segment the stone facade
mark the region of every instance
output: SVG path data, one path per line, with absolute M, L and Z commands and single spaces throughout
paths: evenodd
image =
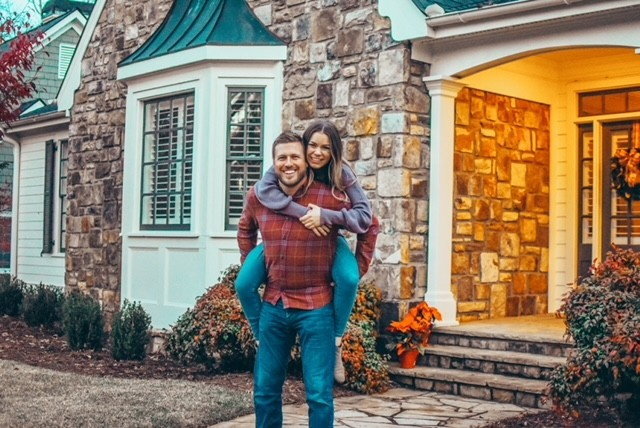
M 382 230 L 378 240 L 376 259 L 371 275 L 384 291 L 386 318 L 395 319 L 412 303 L 424 297 L 426 283 L 426 257 L 429 100 L 421 78 L 427 74 L 426 65 L 411 61 L 409 42 L 397 44 L 391 39 L 389 21 L 378 15 L 375 0 L 248 0 L 257 16 L 288 45 L 288 59 L 285 64 L 283 102 L 283 128 L 301 132 L 312 119 L 321 117 L 334 120 L 344 137 L 346 157 L 358 175 L 381 221 Z M 126 86 L 116 80 L 117 64 L 143 43 L 165 16 L 172 0 L 108 0 L 82 62 L 82 83 L 76 94 L 72 117 L 69 160 L 66 283 L 69 288 L 89 292 L 101 300 L 107 313 L 112 313 L 120 304 L 122 176 Z
M 464 88 L 456 98 L 456 130 L 454 164 L 455 173 L 452 272 L 452 290 L 458 301 L 458 316 L 461 321 L 489 318 L 547 313 L 549 225 L 549 106 L 528 101 L 477 90 Z
M 82 62 L 82 82 L 75 96 L 70 129 L 68 175 L 68 205 L 66 265 L 65 282 L 69 289 L 78 289 L 91 294 L 102 301 L 103 307 L 108 315 L 118 309 L 120 302 L 122 185 L 123 179 L 123 145 L 125 118 L 126 86 L 116 80 L 118 63 L 136 49 L 155 29 L 162 20 L 171 5 L 172 0 L 107 0 Z
M 382 289 L 385 302 L 383 325 L 405 312 L 411 303 L 423 298 L 426 288 L 427 179 L 428 173 L 429 100 L 422 79 L 428 72 L 426 65 L 410 60 L 410 43 L 396 43 L 390 38 L 390 22 L 378 15 L 376 2 L 371 0 L 249 0 L 250 4 L 264 24 L 288 44 L 288 59 L 285 64 L 283 103 L 283 128 L 301 132 L 314 118 L 326 118 L 334 121 L 340 130 L 345 144 L 345 157 L 351 163 L 370 199 L 382 226 L 378 241 L 376 259 L 370 275 Z

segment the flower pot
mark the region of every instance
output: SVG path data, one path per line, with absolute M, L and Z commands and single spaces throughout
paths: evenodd
M 415 367 L 416 365 L 419 354 L 419 349 L 411 349 L 403 352 L 399 354 L 399 358 L 400 364 L 402 368 L 409 369 Z

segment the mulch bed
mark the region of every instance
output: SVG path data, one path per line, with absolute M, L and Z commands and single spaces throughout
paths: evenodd
M 573 417 L 568 414 L 559 413 L 552 411 L 547 411 L 535 414 L 529 414 L 502 420 L 493 423 L 483 428 L 509 428 L 532 427 L 577 428 L 609 428 L 616 427 L 631 428 L 640 426 L 640 419 L 630 415 L 626 419 L 621 416 L 618 410 L 603 404 L 596 408 L 580 408 L 578 417 Z
M 253 373 L 212 373 L 201 366 L 185 367 L 161 354 L 148 355 L 144 362 L 115 361 L 108 350 L 96 351 L 71 351 L 64 338 L 52 331 L 42 328 L 29 327 L 22 320 L 6 316 L 0 316 L 0 359 L 9 360 L 63 372 L 68 372 L 93 376 L 107 376 L 119 378 L 152 379 L 176 379 L 207 382 L 228 389 L 251 392 L 253 388 Z M 304 385 L 300 379 L 289 377 L 285 382 L 283 400 L 285 404 L 301 403 L 305 401 Z M 355 395 L 355 392 L 336 386 L 334 393 L 335 397 Z

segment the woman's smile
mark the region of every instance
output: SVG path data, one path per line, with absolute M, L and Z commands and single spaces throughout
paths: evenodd
M 317 132 L 312 135 L 307 147 L 307 160 L 311 168 L 316 169 L 316 170 L 325 167 L 331 160 L 331 143 L 328 136 L 323 133 Z

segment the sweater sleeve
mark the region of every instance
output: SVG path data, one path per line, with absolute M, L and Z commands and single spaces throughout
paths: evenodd
M 262 205 L 274 211 L 297 219 L 303 216 L 308 212 L 308 208 L 301 205 L 294 201 L 291 196 L 286 195 L 281 189 L 278 184 L 278 180 L 273 167 L 270 167 L 263 177 L 254 185 L 256 196 Z
M 373 217 L 371 226 L 369 228 L 366 233 L 358 234 L 357 239 L 356 251 L 355 253 L 359 268 L 360 274 L 362 277 L 368 271 L 371 261 L 374 256 L 376 243 L 380 228 L 379 222 L 377 217 Z
M 351 209 L 344 208 L 338 211 L 321 208 L 321 216 L 323 223 L 330 226 L 335 225 L 339 225 L 344 227 L 351 232 L 359 234 L 366 232 L 370 226 L 372 221 L 372 212 L 371 205 L 364 191 L 358 182 L 354 172 L 346 164 L 343 168 L 343 181 L 346 186 L 346 191 L 351 203 Z

